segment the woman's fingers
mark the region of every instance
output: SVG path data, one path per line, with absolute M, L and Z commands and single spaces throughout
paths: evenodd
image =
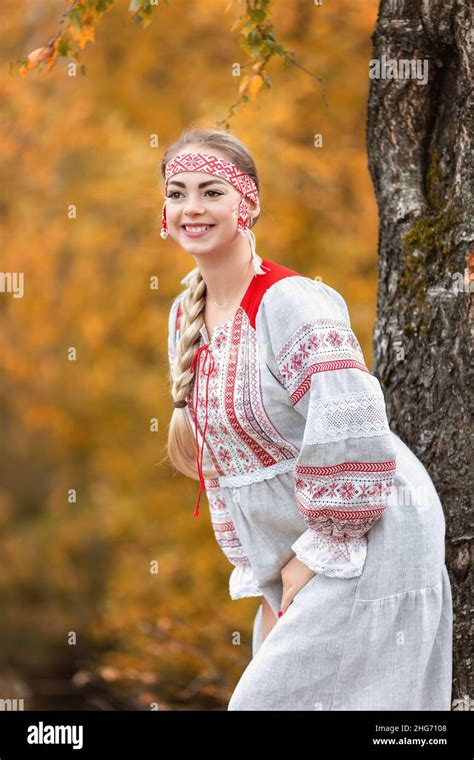
M 298 591 L 298 587 L 294 585 L 294 584 L 286 589 L 284 588 L 278 617 L 281 617 L 288 608 L 292 602 L 294 597 Z
M 285 612 L 295 596 L 311 579 L 316 573 L 299 560 L 295 555 L 281 568 L 281 574 L 283 589 L 281 604 L 278 616 L 279 618 Z

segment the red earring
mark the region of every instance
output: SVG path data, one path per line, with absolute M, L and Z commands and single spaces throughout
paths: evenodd
M 168 236 L 168 229 L 166 215 L 166 199 L 165 201 L 162 208 L 162 216 L 161 227 L 160 236 L 165 240 Z
M 249 229 L 249 215 L 248 213 L 249 207 L 245 199 L 246 198 L 242 198 L 239 205 L 238 224 L 238 230 L 241 235 L 244 236 L 248 235 Z

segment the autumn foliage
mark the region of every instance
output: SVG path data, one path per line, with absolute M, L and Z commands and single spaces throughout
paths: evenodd
M 269 3 L 265 40 L 293 53 L 302 67 L 284 62 L 285 54 L 265 55 L 240 46 L 242 4 L 210 0 L 161 3 L 139 23 L 132 23 L 138 10 L 116 3 L 77 3 L 78 14 L 59 25 L 66 3 L 5 0 L 2 84 L 3 115 L 0 125 L 4 174 L 0 237 L 2 273 L 23 273 L 24 294 L 0 290 L 1 422 L 0 526 L 2 554 L 0 640 L 2 659 L 0 686 L 15 677 L 26 695 L 26 708 L 79 706 L 89 709 L 222 709 L 251 655 L 251 630 L 258 599 L 231 601 L 227 592 L 231 567 L 214 541 L 207 509 L 198 520 L 192 517 L 198 484 L 173 474 L 165 456 L 166 431 L 171 409 L 167 375 L 167 320 L 170 303 L 195 260 L 159 234 L 162 188 L 158 167 L 163 148 L 191 123 L 213 127 L 243 93 L 248 96 L 230 118 L 230 128 L 254 152 L 260 176 L 262 213 L 255 231 L 259 254 L 329 283 L 346 297 L 354 327 L 370 367 L 372 326 L 375 317 L 377 216 L 367 165 L 364 133 L 371 34 L 377 9 L 374 0 L 360 5 L 344 0 L 318 7 L 308 2 Z

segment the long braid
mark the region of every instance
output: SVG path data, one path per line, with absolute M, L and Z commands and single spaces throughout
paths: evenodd
M 192 385 L 194 377 L 190 370 L 191 364 L 199 348 L 199 337 L 201 328 L 204 323 L 204 312 L 206 301 L 206 286 L 199 269 L 195 268 L 183 281 L 188 283 L 188 287 L 181 301 L 181 307 L 183 312 L 182 325 L 180 333 L 180 338 L 176 346 L 176 355 L 173 370 L 171 393 L 174 401 L 185 401 Z
M 180 337 L 176 344 L 175 351 L 175 358 L 171 372 L 171 394 L 174 401 L 186 401 L 194 382 L 194 375 L 190 370 L 193 360 L 199 349 L 199 337 L 201 328 L 204 323 L 204 315 L 207 287 L 198 268 L 194 268 L 181 282 L 188 286 L 181 301 L 182 315 Z M 187 408 L 183 406 L 174 408 L 170 423 L 168 438 L 168 452 L 171 461 L 179 470 L 190 477 L 198 479 L 195 434 L 190 421 Z M 215 477 L 217 473 L 212 463 L 205 457 L 206 464 L 203 468 L 203 477 Z

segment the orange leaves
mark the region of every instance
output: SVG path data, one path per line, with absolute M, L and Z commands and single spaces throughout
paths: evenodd
M 95 39 L 95 28 L 90 22 L 89 24 L 80 26 L 79 30 L 73 24 L 69 24 L 68 31 L 72 38 L 78 45 L 80 49 L 83 49 L 88 42 L 93 42 Z
M 25 77 L 30 70 L 38 67 L 42 68 L 41 64 L 46 63 L 49 71 L 54 66 L 58 57 L 66 57 L 71 56 L 77 59 L 79 50 L 83 49 L 89 42 L 95 41 L 95 30 L 104 15 L 113 5 L 114 0 L 100 0 L 100 2 L 90 2 L 90 0 L 74 0 L 66 11 L 62 14 L 58 30 L 47 46 L 39 48 L 33 51 L 25 58 L 19 60 L 19 74 Z
M 242 96 L 246 94 L 252 99 L 257 95 L 263 84 L 263 80 L 262 76 L 258 75 L 246 75 L 242 80 L 239 87 L 239 95 Z
M 36 50 L 29 54 L 28 59 L 32 68 L 36 66 L 39 62 L 48 60 L 52 56 L 53 52 L 53 46 L 49 46 L 36 49 Z
M 38 48 L 30 53 L 27 58 L 20 61 L 20 65 L 19 72 L 21 76 L 26 76 L 28 71 L 37 67 L 42 63 L 46 63 L 48 67 L 48 70 L 52 68 L 56 56 L 55 45 L 49 45 L 47 46 Z
M 252 69 L 253 73 L 244 76 L 239 87 L 239 96 L 243 97 L 246 95 L 251 99 L 255 98 L 264 83 L 266 73 L 261 62 L 258 62 L 253 65 Z

